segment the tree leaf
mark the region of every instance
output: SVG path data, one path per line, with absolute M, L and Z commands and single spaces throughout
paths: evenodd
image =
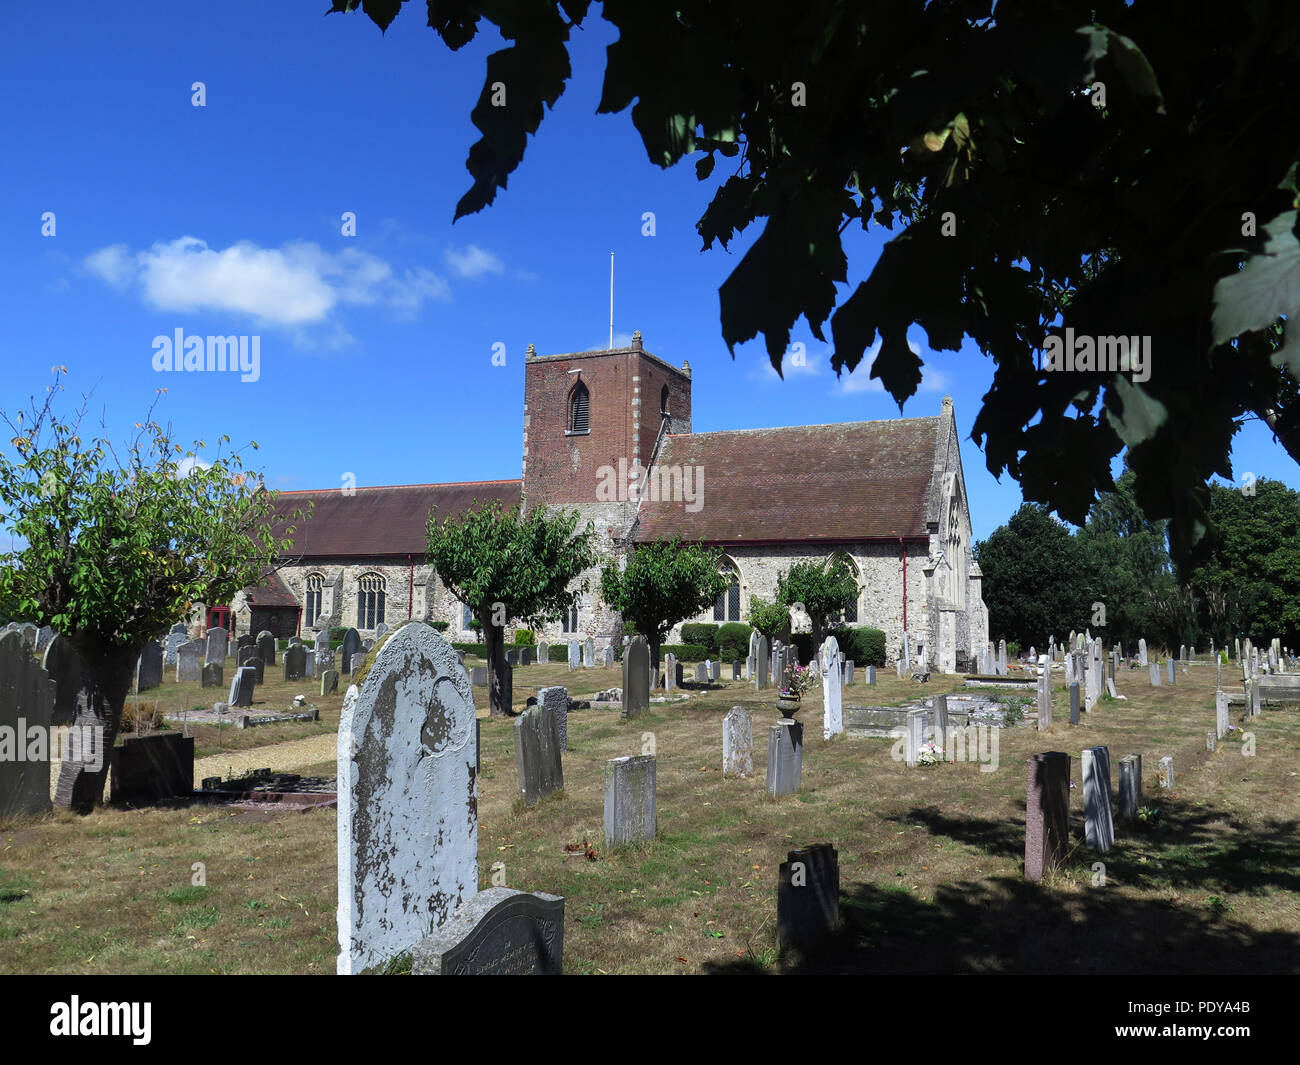
M 1218 280 L 1214 288 L 1214 308 L 1212 316 L 1213 341 L 1216 346 L 1245 332 L 1266 328 L 1282 316 L 1294 317 L 1300 309 L 1300 244 L 1293 231 L 1297 221 L 1297 211 L 1289 210 L 1278 215 L 1263 226 L 1268 238 L 1262 250 L 1250 256 L 1240 270 Z

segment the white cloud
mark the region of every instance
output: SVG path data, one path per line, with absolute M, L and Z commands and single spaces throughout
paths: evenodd
M 340 304 L 379 305 L 405 312 L 416 311 L 427 300 L 448 300 L 451 294 L 446 281 L 425 268 L 409 269 L 399 276 L 387 262 L 355 248 L 332 253 L 311 242 L 290 242 L 279 248 L 263 248 L 244 240 L 222 250 L 214 249 L 198 238 L 187 236 L 132 254 L 126 245 L 114 245 L 92 253 L 83 261 L 87 270 L 119 289 L 137 283 L 146 302 L 155 309 L 175 311 L 236 311 L 278 326 L 300 326 L 322 322 Z
M 192 455 L 187 455 L 178 461 L 176 466 L 177 474 L 182 477 L 186 477 L 195 469 L 205 470 L 211 468 L 210 464 L 203 461 Z
M 881 346 L 880 338 L 865 354 L 853 373 L 846 372 L 836 382 L 833 391 L 838 394 L 850 394 L 872 392 L 884 393 L 885 389 L 879 378 L 870 378 L 872 366 Z M 951 380 L 949 375 L 928 364 L 922 366 L 922 379 L 918 387 L 920 392 L 943 392 L 950 390 Z M 909 348 L 916 354 L 921 355 L 919 344 L 909 339 Z
M 782 373 L 787 381 L 796 376 L 819 376 L 828 370 L 830 349 L 826 348 L 817 353 L 809 352 L 803 342 L 794 342 L 787 348 L 782 361 Z M 781 377 L 772 365 L 765 351 L 755 356 L 752 367 L 746 376 L 751 380 L 781 381 Z
M 444 252 L 444 261 L 449 270 L 459 278 L 474 280 L 490 274 L 500 274 L 505 272 L 504 263 L 496 255 L 471 243 L 462 252 L 450 247 Z

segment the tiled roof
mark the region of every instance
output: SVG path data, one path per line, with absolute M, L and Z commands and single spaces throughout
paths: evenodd
M 366 488 L 359 487 L 347 495 L 339 488 L 281 493 L 276 500 L 276 510 L 286 518 L 296 509 L 312 503 L 311 517 L 296 524 L 293 549 L 288 553 L 308 557 L 366 557 L 411 555 L 423 559 L 426 549 L 426 522 L 431 509 L 436 507 L 439 518 L 458 515 L 478 501 L 500 500 L 507 509 L 519 504 L 521 481 L 513 480 Z
M 925 536 L 940 417 L 920 418 L 677 435 L 665 438 L 656 467 L 687 467 L 703 472 L 702 495 L 695 500 L 643 501 L 635 541 L 644 542 L 681 535 L 684 539 L 718 544 L 754 542 L 818 542 Z
M 295 607 L 299 605 L 297 600 L 274 570 L 269 570 L 264 573 L 259 585 L 245 589 L 246 602 L 251 606 L 264 607 Z

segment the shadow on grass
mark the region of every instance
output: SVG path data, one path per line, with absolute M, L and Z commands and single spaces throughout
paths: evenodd
M 1227 813 L 1159 798 L 1155 819 L 1121 826 L 1115 849 L 1103 856 L 1083 848 L 1081 816 L 1075 810 L 1069 856 L 1060 889 L 1007 876 L 942 885 L 929 902 L 903 888 L 860 885 L 841 895 L 841 927 L 817 949 L 782 959 L 776 971 L 786 973 L 1012 973 L 1249 974 L 1300 973 L 1300 934 L 1261 930 L 1235 917 L 1233 904 L 1219 895 L 1267 895 L 1300 891 L 1300 826 L 1294 821 L 1268 821 L 1248 834 Z M 927 826 L 933 834 L 963 842 L 994 855 L 1023 857 L 1024 822 L 950 818 L 931 807 L 912 810 L 904 819 Z M 773 972 L 748 958 L 704 964 L 711 975 Z M 1094 862 L 1104 862 L 1106 886 L 1092 886 Z

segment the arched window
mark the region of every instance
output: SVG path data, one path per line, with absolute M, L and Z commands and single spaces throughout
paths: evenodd
M 589 420 L 589 391 L 580 380 L 574 387 L 570 395 L 569 415 L 570 413 L 569 432 L 574 433 L 589 433 L 590 429 Z
M 567 633 L 578 633 L 578 610 L 576 606 L 564 611 L 562 619 L 562 632 Z
M 372 629 L 385 620 L 386 579 L 379 574 L 367 574 L 358 579 L 357 606 L 357 629 Z
M 734 563 L 728 559 L 723 560 L 722 573 L 730 579 L 729 587 L 718 598 L 714 607 L 714 621 L 723 622 L 738 622 L 740 618 L 740 587 L 739 572 Z
M 313 627 L 321 612 L 322 597 L 324 578 L 323 574 L 309 574 L 306 581 L 306 590 L 304 606 L 304 618 L 306 626 Z
M 669 390 L 667 385 L 664 385 L 661 391 L 661 400 L 660 404 L 661 410 L 661 414 L 665 415 L 669 415 Z

